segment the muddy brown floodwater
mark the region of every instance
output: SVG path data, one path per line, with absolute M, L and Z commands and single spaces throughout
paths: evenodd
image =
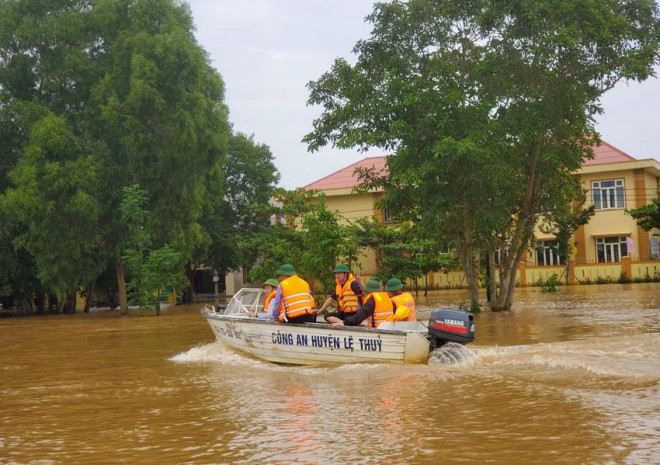
M 280 366 L 242 356 L 215 342 L 211 331 L 199 313 L 200 305 L 167 307 L 159 318 L 147 313 L 121 317 L 115 311 L 96 311 L 90 314 L 19 317 L 0 320 L 0 464 L 286 464 L 660 464 L 660 283 L 559 288 L 558 293 L 546 294 L 536 289 L 517 289 L 515 306 L 510 313 L 484 312 L 476 317 L 477 338 L 464 361 L 456 365 L 350 365 L 309 368 Z M 419 300 L 423 311 L 466 301 L 465 291 L 440 291 Z

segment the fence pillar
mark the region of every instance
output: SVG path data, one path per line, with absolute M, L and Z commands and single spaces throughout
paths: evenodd
M 632 280 L 632 276 L 631 257 L 629 256 L 625 256 L 621 258 L 621 275 L 627 279 Z
M 519 269 L 520 281 L 520 285 L 523 286 L 527 285 L 527 278 L 526 271 L 527 263 L 525 259 L 523 258 L 520 262 Z

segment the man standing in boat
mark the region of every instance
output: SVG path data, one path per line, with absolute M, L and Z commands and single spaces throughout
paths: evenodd
M 416 305 L 413 296 L 409 293 L 402 290 L 404 286 L 402 282 L 398 279 L 393 277 L 387 281 L 385 289 L 389 295 L 391 300 L 394 303 L 395 313 L 406 316 L 396 317 L 397 321 L 417 321 L 416 316 Z M 399 309 L 400 307 L 403 307 L 400 312 Z
M 249 313 L 250 316 L 268 320 L 277 320 L 281 322 L 292 323 L 298 323 L 315 322 L 316 318 L 315 309 L 315 302 L 311 293 L 311 289 L 308 283 L 302 279 L 298 277 L 293 266 L 289 264 L 286 264 L 281 266 L 277 273 L 279 280 L 275 297 L 270 301 L 268 314 L 259 314 Z
M 387 292 L 383 292 L 381 284 L 375 280 L 370 280 L 366 282 L 365 290 L 366 296 L 363 304 L 356 313 L 348 316 L 343 321 L 338 318 L 329 315 L 326 320 L 334 326 L 357 326 L 365 322 L 367 327 L 378 327 L 382 322 L 394 319 L 394 306 Z
M 333 271 L 336 285 L 335 289 L 318 310 L 317 313 L 321 313 L 334 302 L 337 302 L 338 312 L 332 313 L 325 316 L 326 321 L 331 322 L 328 318 L 333 318 L 332 322 L 338 319 L 342 321 L 348 316 L 357 313 L 360 303 L 360 301 L 363 291 L 359 283 L 351 273 L 347 265 L 342 264 L 338 264 Z

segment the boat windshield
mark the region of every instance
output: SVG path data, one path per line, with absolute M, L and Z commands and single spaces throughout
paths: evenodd
M 234 295 L 229 303 L 222 313 L 226 315 L 244 315 L 248 312 L 259 312 L 263 307 L 263 303 L 261 298 L 264 290 L 260 288 L 242 288 Z

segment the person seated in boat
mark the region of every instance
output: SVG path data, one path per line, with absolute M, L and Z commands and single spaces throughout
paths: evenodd
M 288 323 L 299 323 L 314 322 L 316 319 L 315 304 L 309 284 L 298 276 L 293 266 L 289 264 L 286 264 L 281 266 L 277 272 L 279 281 L 275 295 L 269 302 L 267 314 L 260 313 L 260 314 L 249 313 L 250 316 L 255 316 L 260 319 L 273 320 Z
M 264 300 L 264 308 L 263 312 L 267 314 L 270 305 L 275 297 L 275 294 L 277 294 L 277 287 L 279 284 L 276 279 L 271 278 L 264 281 L 264 294 L 266 297 Z
M 273 309 L 274 299 L 277 292 L 277 288 L 279 284 L 276 279 L 270 278 L 265 281 L 263 285 L 264 293 L 265 297 L 263 305 L 263 311 L 259 313 L 253 312 L 249 312 L 248 315 L 252 317 L 256 317 L 260 319 L 269 320 L 275 319 L 280 315 L 273 316 Z
M 364 323 L 367 327 L 378 327 L 383 321 L 391 321 L 394 317 L 394 306 L 387 292 L 383 292 L 381 284 L 375 280 L 370 280 L 366 282 L 365 290 L 366 296 L 363 303 L 356 313 L 347 316 L 343 321 L 337 317 L 329 316 L 325 319 L 334 326 L 357 326 Z
M 327 309 L 333 302 L 337 302 L 338 312 L 331 313 L 325 316 L 326 321 L 330 318 L 342 320 L 358 311 L 360 301 L 363 291 L 359 281 L 353 275 L 347 265 L 342 264 L 338 264 L 333 271 L 335 278 L 335 289 L 317 311 L 317 313 L 321 313 Z
M 394 317 L 395 321 L 417 321 L 416 314 L 416 307 L 414 299 L 410 293 L 403 291 L 404 285 L 399 279 L 393 277 L 388 280 L 385 287 L 385 291 L 389 294 L 390 298 L 393 303 L 395 308 L 395 313 L 399 315 Z M 404 309 L 399 310 L 400 307 L 404 307 Z

